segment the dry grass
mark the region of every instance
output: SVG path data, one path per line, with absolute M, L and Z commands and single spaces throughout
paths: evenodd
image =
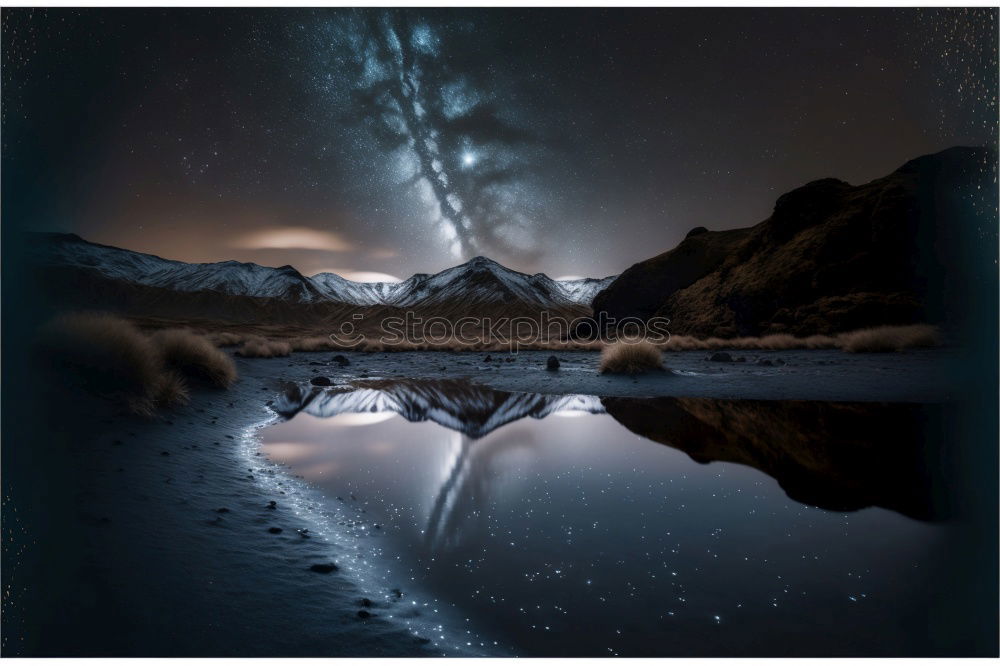
M 699 339 L 688 336 L 672 336 L 669 341 L 658 345 L 663 351 L 706 350 L 749 350 L 840 349 L 850 352 L 885 351 L 896 351 L 909 348 L 935 346 L 940 344 L 940 333 L 935 327 L 928 325 L 910 325 L 906 326 L 887 326 L 844 333 L 835 336 L 817 335 L 802 338 L 784 334 L 775 334 L 758 337 L 746 337 L 726 339 L 720 338 Z
M 839 336 L 840 345 L 845 351 L 857 353 L 866 352 L 891 352 L 911 348 L 936 346 L 940 344 L 940 335 L 936 327 L 925 325 L 913 325 L 911 326 L 886 326 L 856 331 Z
M 261 358 L 284 357 L 289 355 L 292 351 L 292 347 L 288 342 L 273 340 L 257 337 L 253 337 L 246 340 L 243 345 L 236 353 L 242 357 Z
M 155 390 L 156 400 L 153 404 L 144 405 L 145 409 L 132 410 L 150 417 L 157 406 L 170 406 L 178 404 L 185 404 L 190 400 L 187 386 L 183 378 L 179 373 L 172 370 L 163 370 L 159 376 Z
M 609 373 L 637 374 L 652 370 L 662 369 L 662 357 L 660 349 L 655 345 L 646 341 L 627 341 L 623 340 L 609 344 L 602 349 L 599 369 L 602 374 Z
M 294 338 L 287 340 L 293 351 L 329 351 L 343 348 L 332 341 L 329 337 L 319 336 L 314 337 L 308 337 Z
M 700 339 L 688 336 L 672 336 L 668 342 L 658 345 L 665 351 L 739 349 L 783 350 L 788 349 L 830 349 L 839 347 L 837 338 L 821 335 L 817 335 L 804 338 L 799 338 L 785 334 L 773 334 L 759 337 L 715 338 Z
M 152 340 L 126 321 L 110 315 L 87 313 L 76 313 L 60 316 L 42 328 L 37 343 L 44 362 L 63 377 L 88 392 L 108 397 L 123 403 L 134 413 L 150 415 L 158 408 L 186 402 L 188 398 L 187 388 L 180 376 L 164 369 L 158 348 Z
M 207 337 L 182 329 L 168 329 L 154 333 L 152 339 L 159 351 L 164 365 L 187 376 L 220 388 L 228 388 L 238 379 L 235 365 L 230 357 L 215 346 Z
M 240 334 L 229 332 L 213 332 L 208 335 L 208 337 L 212 343 L 219 347 L 235 346 L 243 343 L 246 336 Z

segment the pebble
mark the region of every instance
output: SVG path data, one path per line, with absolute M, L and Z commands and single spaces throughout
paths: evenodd
M 339 569 L 339 567 L 335 564 L 329 563 L 331 564 L 315 564 L 311 566 L 309 570 L 316 573 L 328 574 Z

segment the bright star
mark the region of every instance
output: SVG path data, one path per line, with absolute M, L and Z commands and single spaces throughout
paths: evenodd
M 475 155 L 470 152 L 465 152 L 462 157 L 462 163 L 464 167 L 471 167 L 476 163 L 477 159 Z

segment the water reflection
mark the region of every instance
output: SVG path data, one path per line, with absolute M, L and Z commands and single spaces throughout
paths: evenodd
M 582 395 L 550 395 L 501 392 L 460 380 L 380 380 L 354 383 L 356 388 L 340 388 L 324 389 L 308 385 L 290 384 L 274 409 L 287 419 L 302 411 L 325 419 L 342 414 L 397 413 L 412 423 L 429 420 L 473 438 L 481 438 L 503 425 L 525 417 L 542 418 L 555 413 L 603 413 L 605 409 L 597 397 Z
M 774 478 L 793 500 L 835 511 L 850 511 L 872 506 L 885 507 L 918 519 L 943 519 L 948 513 L 943 445 L 943 409 L 940 405 L 779 401 L 725 400 L 690 398 L 656 398 L 650 399 L 606 398 L 602 401 L 610 415 L 630 430 L 649 439 L 682 450 L 698 463 L 718 461 L 741 463 L 755 468 Z
M 501 392 L 459 380 L 383 380 L 358 384 L 358 388 L 323 389 L 306 385 L 291 385 L 275 409 L 288 419 L 301 411 L 322 418 L 338 417 L 341 425 L 366 425 L 381 422 L 397 414 L 411 422 L 432 421 L 458 433 L 453 460 L 438 492 L 437 517 L 460 496 L 482 497 L 488 483 L 491 460 L 508 448 L 536 446 L 532 440 L 521 438 L 495 440 L 477 448 L 473 443 L 504 425 L 525 417 L 570 416 L 607 413 L 635 434 L 685 452 L 694 461 L 705 464 L 716 461 L 744 464 L 770 475 L 796 501 L 834 511 L 852 511 L 871 506 L 885 507 L 922 520 L 941 520 L 948 515 L 945 471 L 943 407 L 939 405 L 797 401 L 725 400 L 700 398 L 599 398 L 582 395 L 552 395 Z M 428 526 L 428 533 L 439 532 L 437 524 Z
M 360 538 L 379 538 L 386 557 L 402 566 L 398 586 L 421 585 L 483 623 L 524 656 L 902 654 L 922 651 L 926 624 L 911 615 L 927 610 L 932 588 L 948 584 L 930 567 L 946 529 L 926 520 L 943 517 L 938 406 L 670 399 L 632 399 L 504 393 L 458 381 L 378 381 L 345 390 L 294 385 L 274 407 L 288 420 L 264 433 L 264 452 L 316 483 L 330 499 L 355 512 Z M 762 639 L 776 632 L 780 641 Z

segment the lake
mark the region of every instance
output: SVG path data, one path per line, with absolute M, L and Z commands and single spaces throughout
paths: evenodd
M 908 655 L 929 651 L 928 625 L 934 622 L 934 596 L 947 589 L 951 523 L 943 432 L 947 409 L 939 405 L 726 400 L 702 398 L 617 398 L 501 392 L 455 381 L 373 381 L 355 390 L 296 387 L 276 407 L 286 420 L 262 431 L 262 453 L 310 483 L 331 508 L 331 530 L 362 543 L 385 570 L 385 596 L 419 593 L 444 604 L 498 650 L 523 656 Z M 386 602 L 374 597 L 370 611 L 378 614 Z

